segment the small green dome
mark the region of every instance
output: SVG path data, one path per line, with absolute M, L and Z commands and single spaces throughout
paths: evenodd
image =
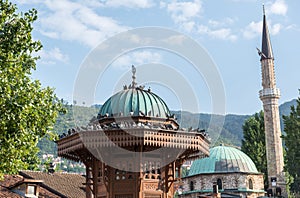
M 167 118 L 170 114 L 169 109 L 164 101 L 160 97 L 149 90 L 145 90 L 139 87 L 134 87 L 132 88 L 127 88 L 117 93 L 112 96 L 104 103 L 99 112 L 99 116 L 106 116 L 104 115 L 113 116 L 139 116 L 144 115 L 150 117 Z
M 251 159 L 246 154 L 239 150 L 235 148 L 226 146 L 216 146 L 218 147 L 211 148 L 210 151 L 210 155 L 208 158 L 204 158 L 194 161 L 191 167 L 189 172 L 189 176 L 191 176 L 201 174 L 223 173 L 234 172 L 255 173 L 259 173 L 255 165 Z

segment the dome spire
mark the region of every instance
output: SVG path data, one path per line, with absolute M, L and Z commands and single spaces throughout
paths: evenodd
M 136 73 L 136 69 L 134 65 L 132 65 L 132 88 L 136 88 L 137 83 L 135 82 L 136 78 L 135 73 Z

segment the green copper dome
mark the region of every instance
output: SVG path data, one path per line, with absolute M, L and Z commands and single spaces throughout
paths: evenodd
M 208 158 L 204 158 L 194 161 L 191 167 L 189 172 L 189 176 L 191 176 L 201 174 L 223 173 L 234 172 L 257 173 L 258 173 L 257 169 L 255 165 L 251 159 L 246 154 L 239 150 L 235 148 L 226 146 L 216 146 L 218 147 L 211 148 L 210 151 L 210 155 Z
M 167 118 L 171 114 L 166 104 L 160 97 L 149 90 L 145 90 L 139 87 L 130 87 L 132 88 L 127 88 L 117 93 L 112 96 L 104 103 L 99 112 L 99 116 L 106 116 L 104 115 L 111 116 L 143 116 L 163 118 Z

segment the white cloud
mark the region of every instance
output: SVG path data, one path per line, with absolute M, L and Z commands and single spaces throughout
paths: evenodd
M 285 1 L 286 0 L 275 0 L 275 2 L 273 3 L 269 2 L 268 5 L 269 5 L 267 11 L 268 13 L 273 14 L 281 15 L 285 16 L 287 12 L 288 8 L 288 6 Z
M 288 30 L 299 31 L 300 33 L 300 29 L 296 24 L 292 24 L 288 26 L 284 29 Z
M 246 39 L 251 39 L 261 35 L 262 34 L 263 22 L 261 21 L 257 22 L 253 22 L 253 20 L 250 24 L 249 23 L 243 31 L 242 29 L 243 35 Z M 269 30 L 270 34 L 275 35 L 279 33 L 282 28 L 282 25 L 278 23 L 277 23 L 273 25 L 270 22 Z
M 200 1 L 201 0 L 196 0 L 192 2 L 179 2 L 175 1 L 170 3 L 166 5 L 167 9 L 168 12 L 170 13 L 172 18 L 176 23 L 185 22 L 195 17 L 199 16 L 199 15 L 201 11 L 202 5 Z
M 233 2 L 239 2 L 237 3 L 241 2 L 245 3 L 246 2 L 257 2 L 257 0 L 230 0 Z
M 76 0 L 78 1 L 73 1 L 73 3 L 81 3 L 81 5 L 84 5 L 90 7 L 112 7 L 117 8 L 117 7 L 136 8 L 149 8 L 154 6 L 156 4 L 152 1 L 154 0 L 109 0 L 105 1 L 93 0 Z M 34 4 L 41 3 L 41 0 L 19 0 L 18 3 L 23 4 L 31 4 L 36 3 Z M 60 0 L 63 2 L 66 0 Z
M 145 50 L 141 51 L 137 51 L 130 53 L 125 54 L 117 58 L 112 64 L 113 67 L 127 70 L 132 65 L 138 65 L 148 63 L 156 63 L 161 62 L 161 60 L 162 58 L 160 53 L 156 52 L 148 51 Z
M 182 45 L 186 39 L 187 38 L 183 35 L 173 35 L 175 36 L 171 36 L 164 40 L 166 43 L 171 44 L 178 45 Z
M 258 22 L 256 22 L 252 21 L 251 23 L 247 25 L 247 26 L 243 31 L 243 36 L 247 39 L 251 39 L 261 34 L 262 30 L 262 25 L 263 27 L 262 21 Z
M 213 38 L 224 40 L 234 41 L 237 40 L 237 36 L 233 34 L 231 29 L 230 28 L 226 28 L 212 29 L 207 26 L 203 25 L 199 25 L 201 26 L 198 26 L 198 33 L 201 34 L 205 34 Z
M 236 20 L 228 17 L 223 19 L 219 21 L 215 20 L 209 20 L 207 25 L 200 25 L 197 22 L 201 16 L 201 14 L 203 11 L 202 0 L 183 1 L 178 1 L 176 0 L 169 3 L 160 2 L 160 8 L 165 8 L 170 15 L 173 21 L 182 29 L 187 32 L 191 32 L 194 30 L 201 34 L 205 34 L 213 38 L 225 40 L 235 41 L 237 38 L 237 36 L 233 34 L 231 29 L 226 26 L 232 25 Z
M 278 23 L 276 24 L 274 24 L 271 29 L 270 32 L 272 35 L 275 35 L 279 33 L 282 28 L 282 25 Z
M 154 6 L 155 5 L 153 1 L 151 0 L 109 0 L 102 3 L 104 6 L 115 7 L 120 7 L 137 8 L 149 8 Z
M 195 24 L 196 24 L 195 19 L 199 17 L 201 12 L 202 12 L 202 2 L 199 0 L 195 0 L 193 1 L 173 1 L 169 3 L 166 3 L 161 1 L 159 5 L 161 9 L 166 9 L 166 10 L 170 15 L 173 21 L 181 28 L 188 32 L 191 32 L 196 27 Z
M 211 19 L 208 21 L 208 24 L 213 27 L 222 27 L 226 26 L 231 25 L 235 22 L 235 19 L 228 17 L 225 18 L 219 21 Z
M 226 40 L 235 41 L 237 38 L 237 36 L 232 34 L 232 33 L 231 29 L 227 28 L 222 28 L 220 29 L 214 30 L 210 32 L 210 35 L 214 37 L 219 39 Z
M 186 22 L 182 24 L 182 27 L 185 31 L 190 32 L 194 29 L 195 25 L 195 22 L 193 21 L 188 21 L 190 22 Z
M 167 3 L 163 1 L 162 2 L 161 0 L 159 4 L 160 8 L 165 8 L 167 4 Z
M 65 54 L 63 54 L 59 48 L 56 47 L 48 51 L 43 49 L 37 53 L 41 58 L 40 61 L 45 64 L 56 64 L 54 63 L 59 62 L 68 63 L 69 59 L 69 57 Z
M 203 34 L 209 34 L 210 30 L 208 27 L 208 26 L 203 25 L 199 25 L 198 28 L 198 33 Z
M 39 29 L 40 33 L 46 36 L 51 38 L 64 40 L 73 41 L 81 43 L 90 47 L 94 47 L 98 44 L 103 40 L 115 34 L 126 30 L 129 27 L 122 26 L 115 20 L 109 17 L 102 16 L 97 13 L 92 9 L 95 7 L 88 7 L 88 5 L 94 5 L 98 2 L 93 1 L 89 4 L 85 4 L 85 2 L 66 0 L 46 0 L 44 1 L 39 1 L 39 4 L 46 6 L 47 12 L 41 12 L 39 23 Z

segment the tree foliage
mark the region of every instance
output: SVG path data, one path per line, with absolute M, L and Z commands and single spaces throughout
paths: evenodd
M 246 120 L 243 126 L 243 129 L 244 137 L 242 141 L 242 145 L 241 150 L 245 153 L 252 159 L 258 170 L 260 172 L 264 173 L 264 181 L 265 189 L 268 185 L 267 169 L 266 150 L 265 141 L 264 120 L 264 115 L 263 111 L 260 111 L 260 112 L 251 117 Z
M 27 12 L 18 14 L 16 5 L 12 4 L 7 0 L 0 0 L 1 11 L 0 16 L 0 175 L 4 173 L 14 173 L 21 169 L 33 168 L 33 165 L 38 161 L 37 154 L 38 150 L 37 145 L 39 139 L 45 135 L 52 136 L 51 131 L 59 112 L 63 112 L 62 105 L 54 93 L 54 90 L 48 87 L 42 88 L 39 81 L 30 79 L 31 72 L 36 69 L 36 60 L 39 58 L 33 55 L 43 47 L 39 41 L 34 41 L 31 33 L 33 29 L 32 24 L 37 18 L 37 12 L 34 8 Z
M 64 107 L 67 111 L 66 113 L 57 117 L 56 122 L 53 129 L 56 134 L 58 135 L 62 135 L 63 133 L 67 133 L 68 129 L 73 128 L 77 126 L 87 126 L 90 121 L 90 120 L 98 114 L 100 107 L 86 107 L 82 106 L 68 105 L 64 100 L 60 101 L 63 103 Z M 43 138 L 39 141 L 38 146 L 40 149 L 40 155 L 45 154 L 52 154 L 57 155 L 57 146 L 55 142 L 51 141 L 47 138 Z M 75 114 L 74 116 L 74 112 L 76 112 Z
M 300 139 L 300 98 L 298 98 L 297 102 L 297 106 L 291 106 L 291 111 L 289 115 L 287 116 L 283 116 L 284 123 L 284 127 L 285 135 L 282 136 L 283 139 L 285 144 L 285 169 L 292 178 L 290 185 L 289 183 L 291 193 L 298 194 L 300 193 L 300 143 L 299 145 Z

